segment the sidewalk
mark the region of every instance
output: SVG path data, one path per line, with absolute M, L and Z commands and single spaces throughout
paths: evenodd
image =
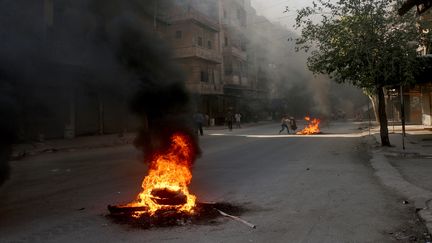
M 245 128 L 257 126 L 264 125 L 268 124 L 275 123 L 274 121 L 261 121 L 257 122 L 243 123 L 241 125 L 241 128 Z M 204 127 L 204 130 L 228 130 L 228 129 L 227 125 L 218 125 L 216 126 L 208 126 Z M 233 127 L 234 128 L 236 129 L 236 125 L 234 122 Z
M 432 128 L 421 126 L 411 126 L 406 126 L 405 149 L 403 149 L 402 142 L 402 135 L 401 127 L 395 127 L 395 133 L 390 133 L 390 141 L 394 147 L 388 148 L 383 148 L 382 152 L 385 154 L 391 165 L 397 169 L 401 173 L 403 177 L 411 183 L 426 190 L 432 191 Z M 380 141 L 379 132 L 373 135 L 376 136 L 377 141 Z M 393 131 L 392 127 L 389 131 Z
M 118 146 L 133 143 L 136 133 L 127 133 L 122 135 L 120 134 L 100 135 L 79 137 L 72 139 L 57 139 L 49 140 L 42 142 L 28 143 L 22 144 L 18 144 L 14 146 L 12 156 L 12 160 L 18 160 L 23 158 L 29 156 L 37 155 L 43 153 L 51 153 L 55 152 L 64 151 L 72 152 L 77 150 L 81 150 L 98 148 Z
M 406 125 L 405 149 L 403 149 L 402 144 L 401 126 L 389 127 L 391 147 L 383 147 L 379 146 L 380 140 L 379 128 L 372 128 L 372 134 L 371 143 L 376 145 L 372 153 L 371 163 L 375 170 L 376 175 L 384 185 L 392 189 L 406 199 L 409 203 L 413 203 L 419 215 L 424 221 L 430 233 L 432 233 L 432 137 L 432 127 L 416 125 Z

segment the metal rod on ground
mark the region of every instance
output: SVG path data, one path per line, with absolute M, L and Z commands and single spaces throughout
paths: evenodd
M 404 102 L 403 91 L 403 87 L 404 86 L 400 85 L 400 90 L 401 108 L 401 113 L 402 131 L 402 142 L 403 150 L 405 150 L 405 119 Z
M 199 204 L 210 205 L 216 205 L 217 203 L 218 202 L 208 201 L 200 201 Z
M 254 229 L 256 228 L 256 225 L 254 225 L 236 216 L 230 215 L 218 209 L 216 209 L 222 216 L 227 217 L 242 223 Z

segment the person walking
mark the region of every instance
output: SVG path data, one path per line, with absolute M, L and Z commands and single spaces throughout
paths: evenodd
M 227 123 L 228 127 L 228 128 L 231 132 L 233 127 L 234 116 L 232 112 L 233 111 L 228 111 L 225 119 Z
M 241 115 L 240 113 L 236 113 L 235 116 L 236 127 L 239 128 L 241 128 Z
M 210 126 L 210 118 L 208 114 L 206 114 L 204 115 L 205 121 L 205 126 L 208 127 Z
M 281 120 L 281 131 L 280 129 L 279 134 L 286 129 L 288 134 L 290 134 L 288 125 L 289 123 L 290 122 L 288 117 L 287 116 L 283 116 Z
M 289 120 L 290 124 L 290 127 L 293 132 L 297 129 L 296 121 L 294 117 L 291 116 Z
M 194 120 L 196 128 L 197 133 L 199 133 L 202 137 L 203 135 L 203 129 L 204 117 L 202 113 L 198 112 L 194 114 Z

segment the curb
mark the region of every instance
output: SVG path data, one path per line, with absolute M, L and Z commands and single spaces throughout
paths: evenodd
M 135 135 L 132 136 L 126 136 L 121 139 L 115 139 L 109 142 L 106 140 L 102 140 L 99 142 L 94 142 L 88 143 L 84 145 L 56 145 L 55 143 L 51 143 L 49 140 L 45 143 L 41 143 L 27 144 L 29 148 L 18 148 L 14 146 L 14 149 L 9 160 L 13 161 L 17 161 L 27 157 L 36 156 L 42 154 L 49 153 L 66 152 L 70 152 L 86 150 L 112 147 L 121 146 L 125 145 L 132 144 L 135 138 Z M 246 123 L 242 124 L 242 128 L 247 128 L 265 125 L 272 124 L 274 121 L 260 121 L 255 123 L 256 122 Z M 221 130 L 228 130 L 227 126 L 215 126 L 211 127 L 204 127 L 204 131 Z M 79 139 L 79 137 L 75 139 Z
M 414 203 L 415 208 L 418 215 L 423 221 L 430 234 L 432 234 L 432 192 L 419 187 L 405 180 L 397 169 L 391 165 L 385 155 L 386 153 L 381 149 L 375 149 L 371 147 L 377 143 L 376 137 L 372 135 L 366 137 L 371 148 L 372 156 L 370 163 L 375 171 L 375 176 L 377 176 L 381 183 Z
M 429 199 L 426 203 L 427 207 L 424 209 L 418 211 L 418 214 L 423 221 L 424 219 L 424 222 L 429 232 L 430 233 L 431 233 L 432 225 L 432 209 L 431 211 L 432 205 L 432 201 L 430 200 Z
M 276 123 L 278 122 L 272 121 L 258 121 L 260 122 L 255 122 L 243 123 L 241 124 L 241 128 L 247 128 L 259 126 L 271 124 Z M 203 127 L 203 129 L 208 131 L 215 130 L 228 130 L 228 127 L 225 125 L 218 125 L 216 126 L 207 126 Z M 235 128 L 235 124 L 233 124 L 233 129 L 236 129 L 238 128 Z
M 87 150 L 94 149 L 114 147 L 126 145 L 133 143 L 133 139 L 126 139 L 114 141 L 110 143 L 104 142 L 106 143 L 98 143 L 82 145 L 60 146 L 51 145 L 47 144 L 41 148 L 37 149 L 15 149 L 11 155 L 10 160 L 15 161 L 28 157 L 36 156 L 42 154 L 48 153 L 67 152 L 71 152 Z

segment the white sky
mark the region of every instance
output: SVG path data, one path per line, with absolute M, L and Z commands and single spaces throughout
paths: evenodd
M 296 10 L 308 6 L 312 5 L 312 0 L 251 0 L 253 7 L 257 10 L 258 14 L 267 17 L 270 21 L 275 22 L 279 22 L 287 27 L 287 28 L 296 32 L 292 26 L 295 24 Z M 286 7 L 288 7 L 290 11 L 286 13 L 283 13 Z

